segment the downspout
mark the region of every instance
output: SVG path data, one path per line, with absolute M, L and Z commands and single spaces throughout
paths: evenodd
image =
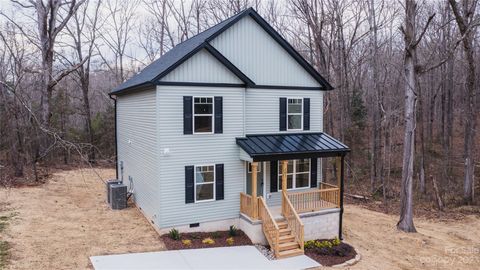
M 115 139 L 115 163 L 116 173 L 116 177 L 117 181 L 119 179 L 118 176 L 118 144 L 117 121 L 117 100 L 115 96 L 115 98 L 110 95 L 108 97 L 114 101 L 114 121 Z
M 340 187 L 340 207 L 339 226 L 339 233 L 338 233 L 340 241 L 341 240 L 343 240 L 342 231 L 343 215 L 344 209 L 343 205 L 344 189 L 344 159 L 345 155 L 342 155 L 341 158 L 341 165 L 340 172 L 341 176 Z

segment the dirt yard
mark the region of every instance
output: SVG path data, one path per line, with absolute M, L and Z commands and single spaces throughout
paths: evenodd
M 43 186 L 8 189 L 0 189 L 0 216 L 13 216 L 0 236 L 0 240 L 10 242 L 9 259 L 6 269 L 80 269 L 91 268 L 88 257 L 94 255 L 163 250 L 164 246 L 156 233 L 136 208 L 119 211 L 109 210 L 104 200 L 104 186 L 99 176 L 105 180 L 114 176 L 114 171 L 110 169 L 96 169 L 98 175 L 90 169 L 58 172 Z M 347 205 L 344 218 L 345 240 L 356 248 L 363 258 L 353 269 L 479 269 L 480 261 L 480 217 L 469 216 L 462 220 L 449 222 L 438 222 L 422 219 L 415 219 L 418 234 L 409 234 L 398 232 L 395 227 L 397 217 L 372 211 L 353 205 Z
M 450 270 L 457 269 L 480 269 L 480 216 L 467 216 L 464 220 L 445 222 L 436 222 L 419 218 L 414 220 L 418 233 L 404 233 L 397 230 L 395 225 L 398 217 L 368 210 L 355 205 L 346 205 L 344 220 L 345 240 L 354 246 L 362 256 L 362 260 L 350 269 L 446 269 Z
M 10 189 L 0 189 L 0 201 L 3 205 L 1 216 L 15 213 L 1 238 L 10 243 L 10 257 L 6 269 L 80 269 L 91 268 L 89 257 L 93 255 L 162 250 L 164 246 L 158 235 L 138 210 L 132 207 L 126 210 L 116 211 L 110 210 L 105 202 L 104 185 L 100 178 L 107 179 L 114 177 L 114 169 L 95 169 L 98 175 L 89 169 L 55 173 L 46 184 L 36 187 L 29 187 Z

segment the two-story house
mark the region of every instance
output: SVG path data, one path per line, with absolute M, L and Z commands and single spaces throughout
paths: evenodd
M 203 231 L 224 230 L 233 224 L 245 231 L 254 242 L 268 242 L 279 258 L 302 253 L 304 239 L 341 237 L 343 176 L 343 158 L 349 150 L 347 146 L 323 132 L 323 94 L 334 88 L 260 16 L 250 8 L 179 44 L 139 73 L 116 88 L 110 94 L 116 103 L 117 177 L 130 187 L 136 204 L 159 232 L 163 233 L 175 227 L 181 231 Z M 320 158 L 337 157 L 337 185 L 322 183 Z

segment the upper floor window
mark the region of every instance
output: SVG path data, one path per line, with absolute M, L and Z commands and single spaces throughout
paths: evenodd
M 288 98 L 287 113 L 287 130 L 302 130 L 303 128 L 303 99 L 299 98 Z
M 213 133 L 213 115 L 214 111 L 213 98 L 211 97 L 195 97 L 193 105 L 194 107 L 193 124 L 194 122 L 194 133 Z
M 300 159 L 296 160 L 288 160 L 287 171 L 287 190 L 295 189 L 304 188 L 310 187 L 310 159 Z M 278 167 L 278 182 L 279 180 L 278 186 L 281 191 L 282 181 L 282 164 L 279 160 Z

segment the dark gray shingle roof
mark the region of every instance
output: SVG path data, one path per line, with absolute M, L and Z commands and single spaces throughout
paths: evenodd
M 278 34 L 253 8 L 249 8 L 241 12 L 200 33 L 185 41 L 177 45 L 158 59 L 150 64 L 139 73 L 121 84 L 110 92 L 111 95 L 123 93 L 142 86 L 155 84 L 157 80 L 164 76 L 178 65 L 202 48 L 208 46 L 208 41 L 214 38 L 246 15 L 250 15 L 263 29 L 287 51 L 303 68 L 319 82 L 323 86 L 318 90 L 332 90 L 333 88 L 280 34 Z M 241 79 L 246 76 L 235 67 L 230 68 L 239 71 L 235 74 Z M 243 78 L 243 81 L 251 79 Z
M 153 83 L 153 80 L 187 55 L 193 52 L 209 38 L 219 31 L 229 23 L 239 17 L 244 13 L 250 11 L 248 9 L 235 15 L 204 31 L 192 37 L 177 45 L 169 51 L 146 67 L 140 72 L 113 89 L 110 94 L 115 94 L 125 89 L 130 88 L 148 83 Z

